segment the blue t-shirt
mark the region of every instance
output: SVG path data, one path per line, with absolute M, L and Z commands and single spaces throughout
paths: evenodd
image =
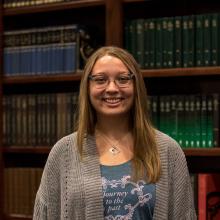
M 113 166 L 109 166 L 101 165 L 102 184 L 103 192 L 104 212 L 105 220 L 149 220 L 153 219 L 153 214 L 155 203 L 155 184 L 146 184 L 146 182 L 142 180 L 135 182 L 131 182 L 131 161 L 129 161 L 120 165 Z

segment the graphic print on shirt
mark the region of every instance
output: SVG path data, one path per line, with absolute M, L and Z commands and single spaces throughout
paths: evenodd
M 152 194 L 146 191 L 146 185 L 145 181 L 141 180 L 136 183 L 129 180 L 131 178 L 128 174 L 120 179 L 116 180 L 109 180 L 104 177 L 102 177 L 103 196 L 104 200 L 105 212 L 105 220 L 132 220 L 135 210 L 144 206 L 144 205 L 148 207 L 150 213 L 151 213 L 150 208 L 148 203 L 152 198 Z

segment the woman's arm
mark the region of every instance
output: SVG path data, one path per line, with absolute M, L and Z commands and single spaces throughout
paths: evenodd
M 175 141 L 171 139 L 170 142 L 169 157 L 169 211 L 168 216 L 169 214 L 169 219 L 176 220 L 176 219 L 183 220 L 195 220 L 197 219 L 195 211 L 193 193 L 188 169 L 186 160 L 185 155 L 181 148 L 180 147 Z

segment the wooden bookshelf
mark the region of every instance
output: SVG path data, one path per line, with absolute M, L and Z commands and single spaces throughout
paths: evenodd
M 145 70 L 141 70 L 142 73 L 144 78 L 157 78 L 166 77 L 164 78 L 171 77 L 181 77 L 202 76 L 216 76 L 220 75 L 220 66 L 215 66 L 217 67 L 199 67 L 185 68 L 153 69 Z M 69 74 L 44 75 L 40 75 L 18 76 L 5 76 L 2 81 L 3 85 L 23 84 L 36 83 L 44 83 L 59 82 L 76 81 L 80 81 L 82 72 L 80 70 L 75 73 Z
M 38 20 L 42 15 L 50 20 L 50 16 L 65 17 L 66 13 L 74 18 L 76 22 L 89 22 L 95 15 L 94 23 L 97 21 L 102 31 L 103 44 L 123 47 L 124 23 L 127 18 L 140 18 L 143 16 L 148 17 L 174 15 L 182 15 L 196 12 L 197 6 L 202 12 L 206 10 L 208 3 L 198 3 L 197 5 L 195 0 L 190 4 L 186 4 L 186 0 L 181 1 L 178 7 L 171 7 L 167 10 L 161 10 L 155 1 L 135 0 L 74 0 L 76 1 L 36 5 L 35 6 L 6 9 L 2 8 L 3 1 L 0 1 L 0 219 L 13 220 L 31 220 L 32 216 L 16 215 L 12 215 L 3 216 L 3 206 L 4 202 L 3 195 L 3 172 L 4 166 L 15 166 L 25 162 L 25 166 L 33 161 L 33 166 L 43 165 L 51 149 L 49 146 L 29 146 L 25 147 L 15 146 L 3 146 L 1 142 L 3 133 L 2 128 L 2 97 L 4 93 L 15 93 L 27 87 L 32 87 L 34 83 L 39 89 L 43 86 L 49 89 L 50 85 L 59 84 L 66 85 L 79 84 L 81 77 L 82 71 L 65 75 L 61 73 L 56 75 L 12 76 L 3 76 L 3 38 L 2 40 L 3 27 L 7 29 L 11 25 L 16 22 L 13 20 L 22 19 L 19 23 L 26 22 L 30 26 L 28 19 L 33 19 Z M 178 92 L 189 90 L 190 92 L 195 83 L 197 87 L 196 92 L 215 92 L 220 93 L 220 66 L 214 67 L 169 68 L 165 69 L 146 69 L 140 70 L 147 82 L 149 79 L 150 94 L 157 94 L 158 89 L 161 94 L 169 89 L 169 93 L 173 93 L 178 87 Z M 220 146 L 219 148 L 201 149 L 184 149 L 190 172 L 220 172 Z M 189 84 L 189 89 L 181 87 L 182 79 L 184 79 L 184 86 Z M 169 4 L 159 0 L 162 5 Z M 146 13 L 147 8 L 149 13 Z M 180 7 L 184 5 L 183 9 Z M 188 9 L 187 7 L 193 7 Z
M 80 81 L 81 77 L 81 72 L 76 72 L 78 73 L 69 74 L 61 75 L 63 74 L 49 75 L 43 75 L 39 76 L 35 75 L 25 76 L 14 76 L 8 77 L 10 76 L 4 77 L 3 78 L 3 85 L 9 85 L 20 84 L 39 83 L 46 83 L 59 82 L 76 81 Z
M 2 150 L 4 154 L 12 154 L 10 153 L 19 154 L 31 154 L 29 153 L 34 154 L 49 154 L 49 153 L 51 149 L 51 147 L 45 146 L 27 146 L 23 147 L 17 146 L 11 146 L 9 147 L 3 147 L 3 149 Z
M 3 37 L 2 32 L 3 34 L 3 21 L 2 23 L 3 17 L 2 12 L 3 8 L 1 7 L 3 7 L 1 3 L 2 1 L 0 3 L 0 218 L 1 220 L 3 215 L 4 201 L 4 181 L 3 168 L 4 170 L 3 162 L 4 160 L 1 147 L 2 146 L 2 142 L 3 124 L 3 117 L 2 110 L 3 112 L 2 104 L 2 100 L 3 92 L 2 87 L 3 69 Z
M 51 148 L 52 147 L 46 146 L 33 146 L 35 147 L 29 146 L 22 147 L 18 146 L 11 146 L 9 147 L 3 147 L 2 149 L 3 153 L 15 153 L 19 154 L 20 153 L 24 153 L 43 154 L 47 154 L 50 152 Z M 212 157 L 219 157 L 220 159 L 220 147 L 215 147 L 217 148 L 193 148 L 183 149 L 184 152 L 187 157 L 205 157 L 203 156 Z
M 32 216 L 20 215 L 14 214 L 10 214 L 12 215 L 8 215 L 4 216 L 4 219 L 7 220 L 32 220 Z
M 18 15 L 39 13 L 46 12 L 56 11 L 73 9 L 90 7 L 105 6 L 105 1 L 103 0 L 77 0 L 75 1 L 65 2 L 55 3 L 45 4 L 41 4 L 34 6 L 23 7 L 13 8 L 8 8 L 3 10 L 3 16 L 13 16 Z
M 192 149 L 184 149 L 184 153 L 185 153 L 189 169 L 190 169 L 190 172 L 195 173 L 208 173 L 208 172 L 212 173 L 216 172 L 220 172 L 220 162 L 219 164 L 220 158 L 220 148 L 198 148 L 200 149 L 194 148 L 190 148 Z
M 143 75 L 145 78 L 170 77 L 177 77 L 184 76 L 188 77 L 195 76 L 212 76 L 216 75 L 220 76 L 220 67 L 218 66 L 214 67 L 200 67 L 182 68 L 172 68 L 162 69 L 158 69 L 142 70 Z

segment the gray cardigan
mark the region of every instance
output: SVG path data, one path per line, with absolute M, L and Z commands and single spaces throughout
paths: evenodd
M 80 160 L 76 145 L 76 132 L 59 140 L 52 149 L 48 157 L 41 180 L 41 183 L 36 196 L 34 211 L 33 220 L 103 220 L 103 198 L 101 181 L 100 166 L 98 155 L 96 149 L 95 140 L 93 136 L 89 136 L 86 141 L 83 161 Z M 193 196 L 189 175 L 184 153 L 176 142 L 171 138 L 161 132 L 157 132 L 157 140 L 162 166 L 162 174 L 159 180 L 156 184 L 156 200 L 153 218 L 155 220 L 195 220 L 196 216 L 194 207 Z

